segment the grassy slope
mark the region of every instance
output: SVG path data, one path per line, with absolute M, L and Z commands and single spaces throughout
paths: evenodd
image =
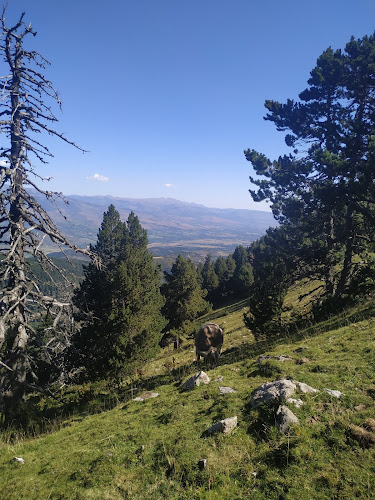
M 297 337 L 268 344 L 255 345 L 250 332 L 243 326 L 242 317 L 244 302 L 216 313 L 209 318 L 225 326 L 225 345 L 220 367 L 208 372 L 211 380 L 223 375 L 223 381 L 201 386 L 190 392 L 181 392 L 180 382 L 194 372 L 192 343 L 186 343 L 180 353 L 166 350 L 144 369 L 144 388 L 159 392 L 159 397 L 142 402 L 122 401 L 112 409 L 98 414 L 71 417 L 50 434 L 32 439 L 21 439 L 14 443 L 4 442 L 0 446 L 1 499 L 157 499 L 162 498 L 175 499 L 332 499 L 373 498 L 375 487 L 375 448 L 364 449 L 352 438 L 348 428 L 351 423 L 361 425 L 368 417 L 375 418 L 375 373 L 374 308 L 369 304 L 302 332 Z M 253 391 L 261 384 L 284 376 L 299 380 L 321 390 L 316 396 L 301 396 L 305 403 L 300 409 L 291 408 L 302 423 L 287 436 L 280 434 L 274 426 L 274 409 L 250 410 L 249 403 Z M 202 433 L 215 421 L 238 415 L 238 426 L 230 435 L 217 435 L 201 438 Z M 309 363 L 299 365 L 292 361 L 282 363 L 272 360 L 259 365 L 256 361 L 260 353 L 291 355 L 296 361 L 302 356 L 309 358 Z M 340 401 L 322 391 L 326 387 L 342 391 L 344 395 Z M 237 393 L 225 395 L 219 393 L 218 385 L 231 386 Z M 198 459 L 207 458 L 207 468 L 201 472 L 197 466 Z M 24 457 L 25 465 L 12 461 L 13 456 Z

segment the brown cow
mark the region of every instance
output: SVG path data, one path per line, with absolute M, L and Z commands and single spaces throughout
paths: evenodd
M 212 364 L 218 364 L 218 360 L 221 352 L 221 348 L 223 343 L 223 332 L 221 328 L 216 324 L 212 323 L 207 323 L 201 327 L 195 337 L 195 342 L 197 359 L 198 367 L 200 364 L 200 355 L 205 359 L 205 363 Z

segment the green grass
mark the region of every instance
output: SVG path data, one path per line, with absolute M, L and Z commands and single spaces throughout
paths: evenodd
M 124 391 L 119 402 L 113 394 L 110 409 L 95 414 L 95 405 L 88 400 L 79 413 L 51 422 L 45 433 L 33 438 L 4 432 L 0 447 L 1 499 L 179 499 L 292 499 L 296 500 L 374 498 L 375 484 L 375 448 L 361 448 L 350 432 L 350 424 L 362 425 L 366 419 L 375 417 L 375 324 L 373 303 L 367 303 L 293 334 L 291 338 L 255 344 L 251 333 L 243 324 L 242 317 L 246 303 L 242 302 L 213 313 L 201 321 L 212 320 L 224 326 L 225 336 L 221 366 L 207 372 L 212 380 L 222 375 L 223 382 L 212 382 L 188 392 L 181 391 L 181 382 L 196 371 L 192 341 L 186 340 L 179 352 L 167 347 L 158 357 L 145 367 L 139 380 L 133 381 L 140 392 L 149 388 L 159 393 L 159 397 L 141 402 L 130 400 L 130 392 Z M 274 407 L 251 410 L 249 402 L 254 391 L 261 383 L 287 377 L 309 384 L 321 391 L 317 394 L 301 397 L 305 404 L 299 409 L 291 408 L 301 422 L 288 436 L 280 434 L 274 424 Z M 219 419 L 238 416 L 238 426 L 231 434 L 201 437 L 205 430 Z M 272 355 L 290 355 L 294 360 L 282 363 L 273 360 L 257 363 L 258 356 L 265 353 Z M 340 390 L 344 394 L 341 400 L 334 399 L 322 390 L 326 387 Z M 239 392 L 233 394 L 220 395 L 218 385 L 230 386 Z M 207 468 L 201 472 L 198 467 L 198 460 L 207 458 Z M 310 359 L 308 363 L 300 365 L 295 362 L 302 356 Z M 13 462 L 14 456 L 24 457 L 25 465 Z M 94 389 L 80 387 L 81 397 Z M 55 403 L 44 401 L 47 406 Z

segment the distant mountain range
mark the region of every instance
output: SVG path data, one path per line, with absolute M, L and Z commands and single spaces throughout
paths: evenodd
M 169 198 L 133 199 L 108 196 L 80 196 L 76 195 L 66 196 L 69 205 L 59 202 L 57 206 L 43 198 L 38 193 L 33 193 L 38 200 L 51 216 L 59 228 L 71 241 L 80 246 L 85 246 L 96 241 L 97 234 L 103 218 L 103 214 L 112 203 L 120 214 L 122 220 L 126 220 L 131 210 L 138 216 L 143 227 L 148 231 L 149 247 L 155 257 L 174 258 L 179 252 L 197 261 L 202 260 L 208 253 L 215 257 L 231 253 L 237 245 L 247 246 L 265 233 L 266 228 L 278 225 L 270 212 L 242 209 L 229 209 L 209 208 L 199 204 L 183 202 Z M 47 244 L 45 250 L 50 252 L 54 249 Z M 59 212 L 59 207 L 66 218 L 66 220 Z

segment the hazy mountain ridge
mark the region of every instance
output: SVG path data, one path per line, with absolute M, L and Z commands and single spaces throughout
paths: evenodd
M 97 233 L 102 221 L 103 213 L 107 210 L 109 205 L 113 204 L 124 221 L 132 210 L 139 218 L 142 225 L 148 232 L 150 247 L 155 256 L 170 256 L 180 252 L 189 255 L 196 260 L 209 253 L 213 256 L 230 253 L 239 244 L 246 246 L 256 239 L 263 235 L 269 226 L 275 226 L 276 222 L 270 212 L 241 209 L 230 209 L 210 208 L 199 204 L 183 202 L 170 198 L 137 199 L 108 196 L 82 196 L 76 195 L 66 196 L 67 206 L 60 202 L 56 205 L 34 193 L 37 199 L 48 212 L 59 228 L 71 241 L 80 246 L 85 246 L 96 241 Z M 59 207 L 66 219 L 59 212 Z

